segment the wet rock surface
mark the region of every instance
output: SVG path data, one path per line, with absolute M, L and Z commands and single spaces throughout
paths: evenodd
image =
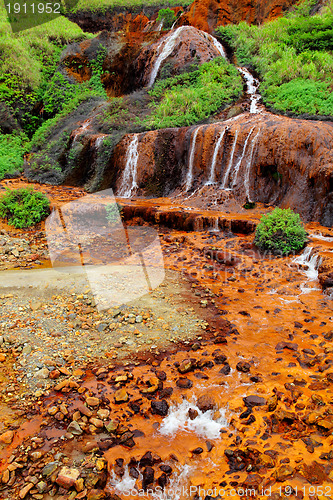
M 97 312 L 92 293 L 54 289 L 41 297 L 31 288 L 26 295 L 13 290 L 1 291 L 0 350 L 0 451 L 1 495 L 5 498 L 125 498 L 123 489 L 130 478 L 138 489 L 163 488 L 180 480 L 182 484 L 213 488 L 218 480 L 228 492 L 235 488 L 272 488 L 272 495 L 279 495 L 279 487 L 292 486 L 294 492 L 287 496 L 296 500 L 296 488 L 307 493 L 311 485 L 329 485 L 332 476 L 331 437 L 333 426 L 331 407 L 333 306 L 314 281 L 312 290 L 304 293 L 301 288 L 308 279 L 302 268 L 293 264 L 293 258 L 271 259 L 249 251 L 254 234 L 231 234 L 230 230 L 191 232 L 160 228 L 160 238 L 167 270 L 167 283 L 152 292 L 153 308 L 142 303 L 101 313 Z M 220 262 L 209 255 L 207 246 L 234 256 Z M 326 251 L 328 243 L 315 240 L 318 251 Z M 310 234 L 324 228 L 308 226 Z M 6 228 L 10 238 L 21 235 Z M 24 268 L 25 257 L 15 262 Z M 45 239 L 38 239 L 43 250 Z M 181 279 L 179 274 L 180 262 L 183 270 Z

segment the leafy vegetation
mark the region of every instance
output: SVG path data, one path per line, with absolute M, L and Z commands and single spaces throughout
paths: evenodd
M 156 99 L 152 104 L 153 108 L 151 116 L 146 119 L 145 123 L 148 128 L 158 128 L 187 126 L 202 120 L 206 118 L 224 105 L 231 102 L 241 94 L 243 86 L 241 78 L 236 68 L 221 57 L 203 64 L 195 71 L 158 81 L 150 92 L 151 96 Z
M 234 49 L 239 64 L 250 68 L 258 73 L 262 81 L 260 88 L 265 103 L 279 111 L 297 114 L 307 113 L 313 115 L 333 115 L 332 75 L 333 71 L 333 2 L 319 14 L 308 16 L 315 1 L 307 0 L 299 5 L 293 12 L 286 16 L 260 26 L 250 26 L 244 22 L 219 28 L 218 32 L 222 39 Z
M 45 219 L 50 212 L 50 203 L 47 197 L 42 193 L 35 191 L 31 188 L 22 188 L 15 190 L 8 190 L 0 199 L 0 217 L 6 219 L 9 225 L 11 225 L 17 228 L 23 228 L 32 226 Z
M 123 207 L 118 203 L 117 202 L 106 205 L 106 211 L 107 213 L 106 218 L 109 224 L 113 225 L 118 223 L 121 217 L 122 217 Z
M 5 102 L 26 133 L 31 136 L 42 121 L 39 104 L 42 100 L 57 66 L 60 54 L 66 44 L 82 40 L 88 37 L 79 27 L 62 16 L 40 26 L 14 34 L 11 31 L 4 6 L 0 3 L 0 101 Z
M 23 156 L 27 149 L 29 144 L 27 137 L 21 133 L 17 133 L 13 134 L 0 134 L 0 180 L 4 178 L 6 174 L 13 174 L 18 173 L 22 171 L 23 161 Z
M 302 223 L 299 215 L 290 209 L 275 208 L 271 213 L 261 218 L 256 230 L 255 237 L 255 243 L 260 249 L 269 251 L 275 254 L 282 255 L 287 255 L 293 252 L 296 252 L 302 249 L 307 240 L 306 232 Z
M 160 9 L 158 13 L 157 22 L 159 23 L 163 23 L 163 29 L 167 30 L 171 28 L 176 19 L 176 16 L 174 11 L 169 8 L 165 8 L 167 9 Z
M 159 7 L 162 3 L 158 0 L 79 0 L 75 7 L 72 11 L 84 11 L 88 10 L 94 12 L 98 11 L 103 12 L 107 10 L 113 10 L 114 8 L 121 7 L 124 9 L 137 9 L 137 11 L 143 10 L 145 6 L 146 7 L 153 6 Z M 163 6 L 186 6 L 191 4 L 193 0 L 167 0 L 163 2 Z

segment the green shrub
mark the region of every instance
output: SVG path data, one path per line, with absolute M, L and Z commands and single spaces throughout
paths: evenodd
M 309 15 L 314 4 L 314 0 L 304 0 L 289 15 L 264 24 L 260 26 L 251 26 L 244 22 L 234 25 L 219 27 L 217 31 L 222 40 L 234 49 L 238 64 L 247 66 L 258 73 L 262 82 L 260 87 L 264 103 L 278 110 L 301 114 L 306 113 L 311 114 L 332 115 L 333 36 L 333 5 L 332 0 L 326 9 L 322 9 L 320 13 L 313 16 Z M 308 95 L 313 92 L 313 99 Z
M 31 188 L 23 188 L 15 190 L 6 190 L 6 193 L 0 199 L 0 217 L 6 219 L 9 225 L 11 225 L 17 228 L 23 228 L 32 226 L 45 219 L 50 212 L 50 203 L 48 199 L 44 194 L 34 190 Z
M 113 225 L 119 222 L 119 217 L 121 218 L 122 216 L 123 208 L 120 204 L 116 202 L 117 203 L 113 203 L 106 205 L 106 211 L 107 213 L 106 218 L 109 224 Z
M 272 212 L 267 215 L 262 217 L 257 227 L 255 235 L 255 243 L 260 249 L 269 251 L 275 254 L 282 255 L 288 255 L 289 253 L 296 252 L 302 249 L 307 240 L 306 232 L 298 214 L 289 209 L 285 209 L 275 208 Z
M 236 68 L 221 57 L 203 64 L 197 70 L 170 78 L 158 81 L 150 92 L 151 96 L 156 98 L 160 101 L 155 104 L 151 116 L 144 121 L 145 125 L 150 128 L 162 128 L 187 126 L 203 120 L 223 106 L 232 102 L 241 95 L 243 87 L 241 78 Z
M 16 173 L 22 171 L 23 163 L 23 156 L 27 149 L 29 144 L 27 137 L 23 134 L 16 133 L 7 135 L 3 134 L 0 134 L 0 179 L 3 179 L 6 174 Z
M 157 22 L 161 23 L 162 21 L 163 23 L 163 29 L 170 29 L 175 21 L 176 20 L 176 16 L 174 11 L 169 8 L 165 8 L 167 9 L 160 9 L 158 13 Z

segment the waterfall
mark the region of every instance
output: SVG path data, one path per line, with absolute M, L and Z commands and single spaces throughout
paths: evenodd
M 207 180 L 206 185 L 210 185 L 215 183 L 215 167 L 218 153 L 223 139 L 228 128 L 227 126 L 220 134 L 220 135 L 215 145 L 212 161 L 211 165 L 210 174 L 208 181 Z
M 104 139 L 106 136 L 107 135 L 103 135 L 99 137 L 98 137 L 95 142 L 95 149 L 98 150 L 102 143 L 103 143 Z
M 301 270 L 307 277 L 306 282 L 301 284 L 300 287 L 302 293 L 305 294 L 316 290 L 320 290 L 320 288 L 311 287 L 306 284 L 310 281 L 318 282 L 318 269 L 321 263 L 321 259 L 319 254 L 314 254 L 313 247 L 307 246 L 303 252 L 297 257 L 292 261 L 301 266 Z
M 252 127 L 245 141 L 241 156 L 234 168 L 232 184 L 231 185 L 233 188 L 236 185 L 239 171 L 241 165 L 245 156 L 245 154 L 248 142 L 253 131 L 255 127 Z
M 151 72 L 149 80 L 148 87 L 151 87 L 154 83 L 162 63 L 173 51 L 176 45 L 177 39 L 182 32 L 183 31 L 190 28 L 187 26 L 182 26 L 173 31 L 172 28 L 167 37 L 162 40 L 159 44 L 156 49 L 158 56 L 154 63 L 153 68 Z M 222 45 L 213 36 L 202 31 L 198 30 L 208 41 L 212 43 L 220 55 L 226 59 L 226 54 L 224 49 Z
M 318 279 L 318 269 L 320 265 L 321 261 L 319 254 L 315 254 L 312 246 L 307 246 L 303 252 L 292 261 L 302 266 L 306 266 L 306 269 L 301 270 L 307 275 L 308 280 L 315 281 Z
M 137 164 L 139 155 L 138 152 L 138 134 L 134 134 L 132 139 L 128 147 L 125 158 L 126 162 L 125 167 L 123 173 L 121 185 L 118 195 L 127 198 L 132 195 L 134 190 L 138 187 L 137 182 Z
M 226 170 L 222 179 L 220 188 L 222 189 L 226 189 L 227 187 L 229 176 L 233 163 L 234 156 L 238 138 L 239 130 L 237 129 L 235 133 L 235 135 L 232 147 L 230 158 L 227 169 Z
M 259 129 L 257 134 L 256 135 L 252 140 L 249 154 L 247 160 L 245 173 L 244 178 L 245 191 L 246 195 L 248 201 L 251 202 L 249 190 L 250 188 L 250 176 L 253 159 L 253 155 L 258 136 L 259 136 L 261 129 Z
M 247 87 L 247 92 L 250 96 L 251 103 L 250 108 L 250 113 L 255 114 L 259 113 L 259 110 L 257 104 L 260 99 L 261 99 L 261 95 L 257 92 L 260 82 L 256 79 L 253 76 L 247 69 L 242 67 L 237 67 L 238 71 L 242 74 L 246 81 Z
M 77 139 L 78 136 L 82 135 L 82 134 L 90 125 L 92 121 L 92 118 L 88 118 L 90 119 L 85 120 L 79 128 L 74 131 L 74 136 L 72 145 L 74 145 L 76 143 Z
M 178 28 L 173 32 L 170 32 L 165 39 L 161 41 L 157 48 L 157 53 L 159 54 L 154 64 L 149 80 L 148 87 L 151 87 L 154 83 L 161 65 L 164 60 L 170 55 L 175 47 L 176 41 L 179 35 L 179 34 L 187 27 L 183 26 Z
M 216 38 L 209 34 L 204 32 L 204 34 L 205 38 L 211 42 L 223 58 L 227 59 L 227 57 L 224 49 L 222 45 Z
M 187 191 L 191 188 L 193 181 L 193 166 L 195 150 L 197 136 L 198 132 L 201 127 L 197 127 L 192 134 L 191 139 L 189 162 L 188 170 L 186 178 L 185 190 Z

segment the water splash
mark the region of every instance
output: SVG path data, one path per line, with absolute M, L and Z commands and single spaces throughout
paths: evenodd
M 186 178 L 185 190 L 187 191 L 192 187 L 193 179 L 193 166 L 195 150 L 197 135 L 201 127 L 197 127 L 192 134 L 191 139 L 189 162 L 188 170 Z
M 211 164 L 210 175 L 208 180 L 205 185 L 210 185 L 215 183 L 215 169 L 218 152 L 219 152 L 222 141 L 228 128 L 227 126 L 220 134 L 218 139 L 215 145 L 213 156 Z
M 259 129 L 258 132 L 251 142 L 250 151 L 247 158 L 246 168 L 244 178 L 245 191 L 246 195 L 248 201 L 251 202 L 250 193 L 249 191 L 250 187 L 250 179 L 251 169 L 253 161 L 253 156 L 254 150 L 258 137 L 260 133 L 261 129 Z
M 126 162 L 122 178 L 121 186 L 118 195 L 127 198 L 133 194 L 134 190 L 138 188 L 137 181 L 137 164 L 139 155 L 138 152 L 138 134 L 134 134 L 132 139 L 128 147 L 125 158 Z
M 221 189 L 226 189 L 228 184 L 229 176 L 231 170 L 233 165 L 234 156 L 238 138 L 239 130 L 237 129 L 235 133 L 235 135 L 233 143 L 230 157 L 228 165 L 221 182 Z
M 195 400 L 192 402 L 185 400 L 179 405 L 175 405 L 170 407 L 168 415 L 163 420 L 159 429 L 159 432 L 163 435 L 175 435 L 178 430 L 194 432 L 198 435 L 208 439 L 217 439 L 221 437 L 220 430 L 228 425 L 225 416 L 225 410 L 219 410 L 220 416 L 216 419 L 214 419 L 214 410 L 209 410 L 203 413 L 197 406 Z M 189 409 L 195 409 L 198 413 L 197 417 L 191 420 L 188 413 Z
M 303 252 L 292 261 L 300 266 L 300 271 L 305 274 L 307 278 L 306 282 L 300 285 L 301 292 L 305 294 L 317 290 L 321 289 L 309 286 L 308 287 L 308 282 L 318 282 L 318 270 L 321 263 L 320 255 L 315 253 L 313 247 L 307 246 Z
M 242 74 L 246 81 L 247 87 L 247 93 L 249 94 L 251 102 L 250 108 L 250 112 L 251 114 L 255 114 L 259 113 L 258 103 L 261 99 L 261 95 L 258 92 L 258 88 L 260 84 L 259 80 L 253 77 L 253 76 L 246 68 L 242 67 L 237 67 L 238 71 Z
M 161 65 L 166 58 L 171 54 L 176 44 L 177 38 L 186 27 L 183 26 L 178 28 L 174 31 L 169 33 L 166 38 L 161 41 L 157 48 L 157 53 L 159 54 L 156 60 L 151 73 L 148 85 L 149 88 L 154 84 Z
M 333 237 L 323 235 L 319 230 L 319 233 L 310 233 L 311 238 L 312 238 L 328 242 L 333 242 Z
M 186 485 L 194 467 L 187 464 L 183 465 L 177 464 L 173 464 L 174 473 L 172 475 L 169 479 L 168 485 L 163 490 L 159 487 L 154 488 L 151 486 L 144 497 L 148 499 L 165 500 L 180 500 L 182 497 L 182 490 L 185 484 Z M 112 469 L 108 485 L 116 494 L 124 495 L 126 499 L 130 495 L 132 497 L 142 497 L 136 485 L 137 481 L 140 483 L 143 477 L 141 472 L 139 471 L 138 481 L 130 476 L 128 466 L 124 466 L 125 473 L 120 479 Z

